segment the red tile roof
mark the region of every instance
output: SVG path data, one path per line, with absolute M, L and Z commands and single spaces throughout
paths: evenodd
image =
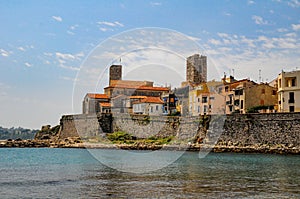
M 124 80 L 111 80 L 110 82 L 110 86 L 120 86 L 135 87 L 146 86 L 151 87 L 153 86 L 153 82 L 147 81 L 140 81 Z
M 133 102 L 136 104 L 141 103 L 150 103 L 163 104 L 164 102 L 158 97 L 145 97 L 147 98 L 140 100 L 142 101 L 137 102 Z
M 143 99 L 147 97 L 148 96 L 130 96 L 130 99 Z
M 101 105 L 99 106 L 106 107 L 111 107 L 111 103 L 103 102 L 98 103 Z
M 97 99 L 108 99 L 108 96 L 105 94 L 101 94 L 89 93 L 86 95 L 90 98 Z

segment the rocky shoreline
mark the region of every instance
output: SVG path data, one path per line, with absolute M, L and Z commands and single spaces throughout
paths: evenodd
M 79 140 L 71 140 L 60 142 L 55 142 L 51 140 L 0 140 L 0 148 L 77 148 L 100 149 L 112 149 L 135 150 L 168 150 L 201 151 L 207 151 L 219 153 L 221 152 L 234 153 L 253 153 L 276 154 L 296 154 L 300 155 L 300 149 L 299 147 L 280 145 L 267 145 L 243 146 L 234 146 L 216 145 L 214 146 L 202 144 L 176 145 L 166 145 L 144 144 L 117 144 L 95 143 L 84 143 Z

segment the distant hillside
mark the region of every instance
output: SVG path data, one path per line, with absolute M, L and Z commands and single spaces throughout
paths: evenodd
M 35 135 L 38 131 L 38 130 L 25 129 L 20 127 L 16 128 L 6 128 L 0 127 L 0 140 L 13 139 L 17 139 L 19 138 L 24 140 L 27 139 L 33 139 Z

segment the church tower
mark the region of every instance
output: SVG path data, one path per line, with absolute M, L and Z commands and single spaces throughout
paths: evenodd
M 110 66 L 109 77 L 109 85 L 111 85 L 113 79 L 114 80 L 122 80 L 122 65 L 112 65 Z

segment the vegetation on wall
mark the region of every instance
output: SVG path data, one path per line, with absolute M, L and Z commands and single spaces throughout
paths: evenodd
M 260 106 L 255 106 L 248 109 L 247 108 L 247 113 L 257 113 L 261 110 L 274 110 L 274 105 L 266 106 L 268 105 L 258 105 Z
M 122 131 L 118 131 L 113 133 L 107 134 L 107 138 L 113 143 L 118 144 L 136 144 L 141 143 L 150 144 L 161 145 L 170 143 L 174 137 L 175 136 L 162 137 L 164 138 L 152 136 L 148 138 L 137 138 L 128 133 Z

